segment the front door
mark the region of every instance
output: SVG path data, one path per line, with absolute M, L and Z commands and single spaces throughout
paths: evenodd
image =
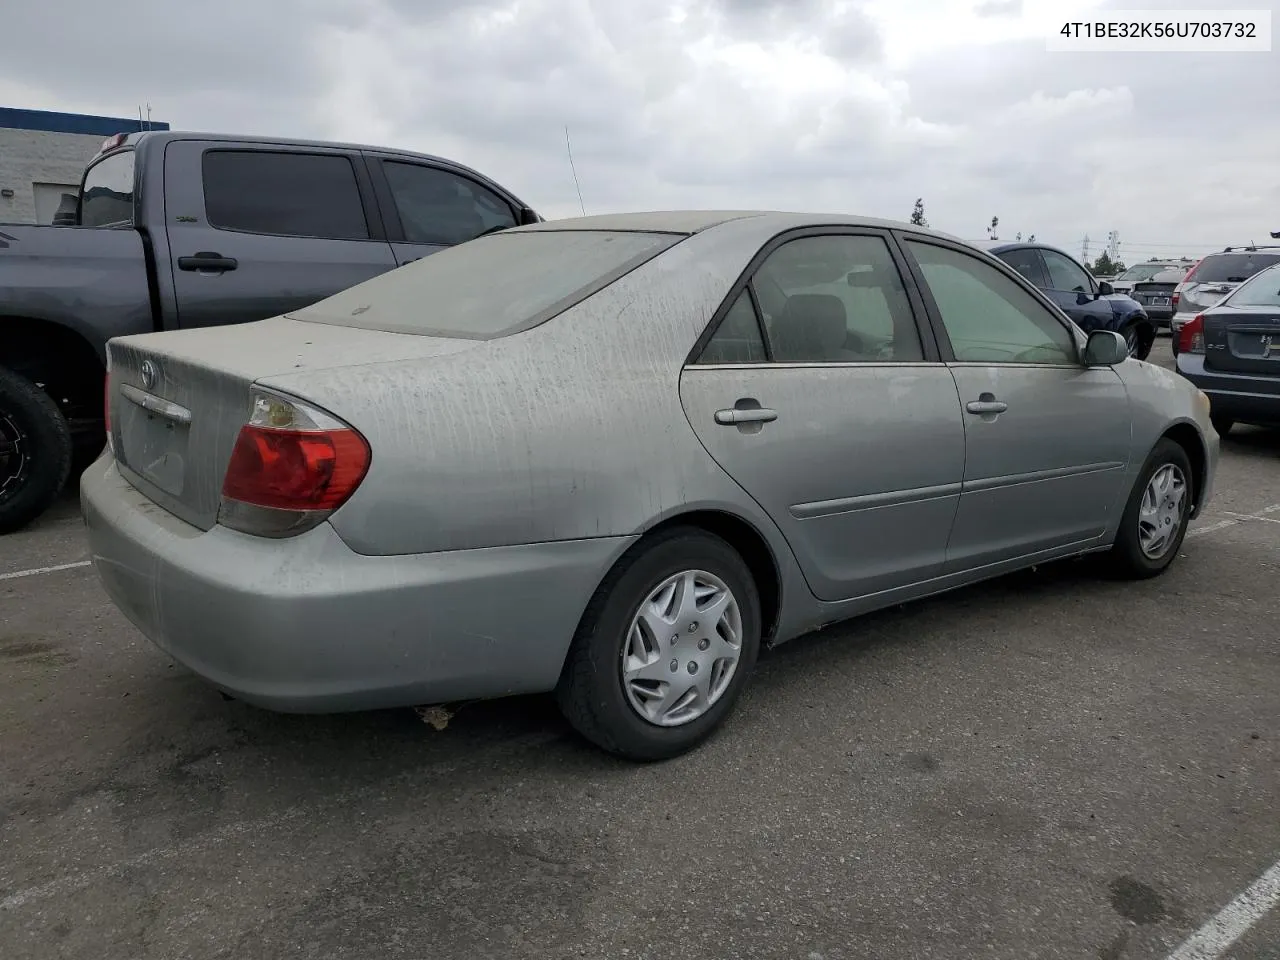
M 964 470 L 964 429 L 954 382 L 927 334 L 921 301 L 903 283 L 899 257 L 884 234 L 828 232 L 776 241 L 745 286 L 735 290 L 711 340 L 681 377 L 681 398 L 691 425 L 716 462 L 768 513 L 786 537 L 815 596 L 828 602 L 858 597 L 929 579 L 941 569 Z
M 1050 249 L 1040 249 L 1049 285 L 1043 288 L 1048 296 L 1075 322 L 1085 331 L 1109 328 L 1114 315 L 1109 303 L 1098 296 L 1098 288 L 1095 282 L 1084 269 L 1069 258 Z
M 959 247 L 911 239 L 905 244 L 916 262 L 939 321 L 938 338 L 956 384 L 964 413 L 966 448 L 963 491 L 947 552 L 947 573 L 1023 557 L 1070 544 L 1090 544 L 1102 536 L 1114 510 L 1123 508 L 1123 486 L 1130 448 L 1131 422 L 1127 392 L 1117 372 L 1110 367 L 1088 368 L 1080 363 L 1077 337 L 1062 320 L 1010 274 Z
M 272 147 L 177 140 L 167 145 L 165 157 L 165 193 L 170 261 L 180 327 L 195 327 L 260 320 L 304 307 L 397 266 L 385 239 L 361 156 L 334 149 Z
M 371 157 L 370 162 L 381 193 L 393 249 L 399 264 L 403 265 L 444 248 L 474 239 L 485 233 L 518 225 L 518 213 L 507 201 L 478 181 L 454 171 L 420 162 Z

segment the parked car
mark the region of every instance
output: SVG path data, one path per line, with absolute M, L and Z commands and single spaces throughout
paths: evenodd
M 1280 426 L 1280 262 L 1258 272 L 1219 302 L 1180 326 L 1180 347 L 1176 362 L 1177 371 L 1209 396 L 1211 403 L 1211 420 L 1219 435 L 1226 435 L 1237 422 L 1261 425 Z
M 1130 297 L 1115 294 L 1108 281 L 1097 281 L 1083 265 L 1062 250 L 1040 243 L 987 241 L 974 244 L 1007 263 L 1041 290 L 1086 333 L 1096 330 L 1111 330 L 1121 333 L 1128 345 L 1129 355 L 1139 359 L 1146 359 L 1154 342 L 1156 328 L 1142 307 Z
M 1227 247 L 1222 251 L 1210 254 L 1198 261 L 1178 285 L 1172 296 L 1173 316 L 1171 320 L 1174 355 L 1181 351 L 1180 327 L 1190 319 L 1215 305 L 1251 277 L 1263 269 L 1280 262 L 1280 246 L 1249 246 L 1245 247 Z
M 1173 314 L 1172 298 L 1174 292 L 1188 271 L 1184 268 L 1174 268 L 1166 271 L 1155 273 L 1147 279 L 1136 281 L 1129 294 L 1133 300 L 1139 304 L 1158 327 L 1169 327 Z
M 1153 260 L 1133 265 L 1111 280 L 1112 288 L 1119 294 L 1131 295 L 1139 282 L 1152 280 L 1157 274 L 1178 271 L 1184 274 L 1195 262 L 1184 259 L 1182 260 Z
M 693 211 L 591 217 L 520 227 L 460 245 L 281 317 L 232 327 L 126 336 L 109 342 L 110 449 L 81 477 L 82 504 L 96 570 L 111 599 L 161 648 L 230 695 L 271 709 L 306 712 L 392 707 L 555 690 L 570 723 L 600 747 L 637 760 L 670 757 L 692 747 L 721 723 L 743 689 L 762 643 L 782 642 L 816 627 L 1052 559 L 1096 552 L 1126 577 L 1154 577 L 1173 563 L 1188 522 L 1208 500 L 1219 452 L 1204 396 L 1171 371 L 1127 361 L 1124 340 L 1111 330 L 1085 336 L 1030 283 L 960 240 L 904 224 L 839 216 Z
M 21 527 L 41 514 L 67 482 L 76 445 L 91 459 L 103 445 L 102 394 L 106 342 L 111 336 L 259 320 L 304 306 L 397 266 L 489 231 L 541 219 L 510 191 L 472 169 L 442 158 L 383 148 L 303 141 L 164 132 L 112 137 L 85 170 L 73 226 L 0 225 L 0 534 Z

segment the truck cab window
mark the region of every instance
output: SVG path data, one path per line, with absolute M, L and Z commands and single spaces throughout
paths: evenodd
M 132 225 L 134 221 L 134 185 L 135 155 L 132 149 L 106 157 L 87 169 L 82 187 L 79 222 L 82 226 L 95 227 Z
M 345 240 L 369 240 L 370 233 L 351 159 L 340 154 L 314 154 L 256 150 L 209 150 L 202 161 L 206 214 L 210 227 L 259 234 Z

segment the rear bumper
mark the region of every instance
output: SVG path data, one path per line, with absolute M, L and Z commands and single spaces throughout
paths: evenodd
M 1264 424 L 1280 424 L 1280 378 L 1254 374 L 1235 374 L 1206 370 L 1203 354 L 1179 353 L 1176 359 L 1176 370 L 1210 398 L 1212 415 L 1247 423 Z
M 162 510 L 129 485 L 106 454 L 87 470 L 81 479 L 81 498 L 95 570 L 112 601 L 158 647 L 213 685 L 249 703 L 284 712 L 338 712 L 543 692 L 554 688 L 577 623 L 595 587 L 632 538 L 603 538 L 409 556 L 373 557 L 353 553 L 327 523 L 291 540 L 259 539 L 216 526 L 205 533 Z

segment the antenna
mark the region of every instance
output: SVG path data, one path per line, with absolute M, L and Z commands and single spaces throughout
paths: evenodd
M 569 135 L 569 129 L 566 124 L 565 128 L 566 148 L 571 169 L 583 216 L 586 216 L 585 206 L 583 202 L 582 194 L 578 177 L 571 150 Z
M 152 113 L 151 106 L 148 101 L 146 105 L 146 125 L 148 130 L 152 129 L 151 128 L 151 115 Z

